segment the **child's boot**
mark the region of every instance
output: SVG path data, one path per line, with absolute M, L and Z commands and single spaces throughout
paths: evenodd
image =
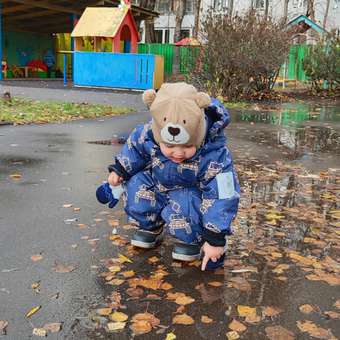
M 163 236 L 162 231 L 163 231 L 163 227 L 161 227 L 156 230 L 151 231 L 140 229 L 136 232 L 135 232 L 130 241 L 133 246 L 141 248 L 148 249 L 156 247 L 162 240 Z
M 174 246 L 172 254 L 173 259 L 181 261 L 188 261 L 188 262 L 196 260 L 200 258 L 200 245 L 196 245 L 181 243 L 176 243 Z
M 124 190 L 123 190 L 122 186 L 118 186 L 114 187 L 109 185 L 110 184 L 106 182 L 97 188 L 96 192 L 96 196 L 98 201 L 103 204 L 105 204 L 109 203 L 108 208 L 112 208 L 118 203 L 120 195 L 121 195 Z

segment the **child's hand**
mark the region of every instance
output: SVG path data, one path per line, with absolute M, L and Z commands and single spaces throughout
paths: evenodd
M 211 245 L 207 242 L 205 242 L 202 247 L 202 251 L 204 252 L 204 256 L 202 262 L 201 270 L 204 271 L 208 262 L 210 259 L 214 262 L 215 262 L 221 257 L 224 252 L 224 247 L 214 246 Z
M 108 183 L 112 186 L 116 186 L 120 185 L 123 181 L 123 178 L 119 176 L 113 171 L 114 172 L 111 172 L 108 178 Z

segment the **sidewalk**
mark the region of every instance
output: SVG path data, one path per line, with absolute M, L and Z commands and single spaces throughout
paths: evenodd
M 57 80 L 43 81 L 27 81 L 23 80 L 18 81 L 8 80 L 0 82 L 0 93 L 1 95 L 8 90 L 12 96 L 24 97 L 39 100 L 55 100 L 59 101 L 83 103 L 84 102 L 96 104 L 106 104 L 118 106 L 126 106 L 136 110 L 137 111 L 145 111 L 146 109 L 141 98 L 141 92 L 122 91 L 107 89 L 95 89 L 64 86 L 62 81 Z

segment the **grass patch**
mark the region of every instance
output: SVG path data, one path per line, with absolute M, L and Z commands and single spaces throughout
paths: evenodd
M 20 124 L 62 122 L 79 119 L 90 118 L 95 118 L 105 116 L 113 116 L 131 112 L 132 110 L 126 107 L 115 107 L 107 105 L 102 105 L 82 103 L 79 104 L 75 103 L 51 102 L 53 101 L 44 102 L 40 101 L 16 98 L 12 98 L 11 101 L 0 100 L 0 121 L 5 121 Z

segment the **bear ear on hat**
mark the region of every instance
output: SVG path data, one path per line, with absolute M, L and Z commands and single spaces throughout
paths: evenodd
M 144 91 L 142 96 L 143 100 L 143 101 L 147 106 L 151 106 L 156 97 L 156 91 L 154 89 L 151 89 Z
M 211 102 L 211 99 L 209 95 L 203 92 L 198 92 L 195 99 L 196 102 L 200 108 L 205 108 L 209 106 Z

